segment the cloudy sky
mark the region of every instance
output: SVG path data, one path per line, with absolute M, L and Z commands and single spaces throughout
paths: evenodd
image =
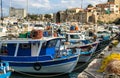
M 25 8 L 25 10 L 28 6 L 28 13 L 33 14 L 41 14 L 50 13 L 54 13 L 58 11 L 64 10 L 68 8 L 73 8 L 77 7 L 79 8 L 81 7 L 81 3 L 82 3 L 82 7 L 85 8 L 86 8 L 88 4 L 90 4 L 95 5 L 101 3 L 105 3 L 108 1 L 106 0 L 6 0 L 2 0 L 3 9 L 3 13 L 4 15 L 8 15 L 9 11 L 9 7 L 12 6 L 10 7 L 21 8 Z M 28 1 L 28 5 L 27 2 L 27 1 Z

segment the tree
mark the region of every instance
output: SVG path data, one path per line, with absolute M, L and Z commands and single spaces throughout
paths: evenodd
M 89 8 L 94 7 L 92 6 L 94 5 L 90 4 L 86 7 Z
M 97 23 L 100 25 L 102 25 L 104 22 L 100 20 L 97 20 Z
M 115 25 L 120 25 L 120 18 L 117 18 L 113 23 L 117 24 Z
M 33 15 L 28 14 L 28 17 L 24 18 L 26 19 L 37 20 L 38 16 L 38 15 L 33 14 Z
M 47 14 L 46 13 L 44 17 L 50 19 L 51 17 L 51 15 Z

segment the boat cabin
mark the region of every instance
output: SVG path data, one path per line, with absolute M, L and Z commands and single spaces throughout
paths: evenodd
M 86 44 L 91 43 L 91 40 L 93 42 L 91 37 L 87 37 L 87 36 L 81 33 L 67 33 L 66 36 L 66 41 L 71 43 L 74 44 L 78 44 L 76 43 L 80 44 L 79 43 L 82 45 Z
M 66 36 L 67 41 L 76 41 L 83 40 L 85 38 L 84 35 L 83 35 L 80 33 L 67 33 Z
M 56 55 L 60 54 L 57 52 L 59 52 L 62 41 L 63 38 L 52 38 L 54 39 L 50 38 L 52 39 L 28 39 L 20 40 L 22 39 L 16 40 L 10 40 L 2 41 L 1 44 L 1 49 L 0 53 L 1 55 L 14 56 L 14 57 L 19 56 L 34 56 L 32 57 L 37 56 L 50 56 L 50 58 L 55 58 L 56 56 Z

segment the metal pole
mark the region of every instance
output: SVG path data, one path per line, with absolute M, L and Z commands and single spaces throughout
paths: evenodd
M 2 7 L 2 0 L 1 1 L 1 27 L 3 24 L 3 13 L 2 10 L 3 12 Z
M 27 1 L 27 5 L 26 10 L 27 8 L 26 13 L 27 17 L 26 15 L 27 18 L 27 23 L 28 21 L 28 0 Z
M 82 6 L 83 0 L 81 0 L 81 8 L 82 10 Z
M 83 28 L 83 21 L 82 14 L 83 16 L 82 12 L 83 11 L 81 11 L 80 15 L 81 13 L 81 20 L 82 30 Z M 81 9 L 82 10 L 82 6 L 83 0 L 81 0 Z
M 10 0 L 9 10 L 11 10 L 11 0 Z M 10 17 L 10 13 L 9 13 L 9 17 Z M 9 12 L 11 12 L 9 11 Z

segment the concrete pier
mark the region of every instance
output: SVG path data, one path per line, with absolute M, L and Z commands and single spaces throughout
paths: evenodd
M 116 52 L 120 53 L 120 47 L 113 47 L 111 51 L 108 51 L 108 47 L 106 47 L 106 49 L 96 58 L 91 62 L 85 70 L 78 75 L 78 78 L 116 78 L 120 78 L 120 76 L 118 76 L 114 74 L 115 75 L 111 74 L 113 75 L 109 74 L 108 74 L 104 72 L 100 73 L 102 72 L 98 72 L 99 68 L 100 68 L 102 59 L 106 56 L 110 55 L 112 52 Z M 101 56 L 102 54 L 102 58 Z M 111 77 L 109 77 L 109 76 L 110 76 Z

